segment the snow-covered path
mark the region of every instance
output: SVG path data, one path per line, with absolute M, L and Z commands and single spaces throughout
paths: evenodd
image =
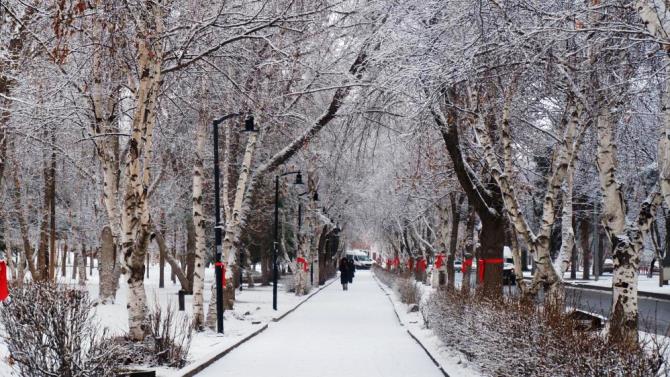
M 394 313 L 390 302 L 368 271 L 358 271 L 349 291 L 343 291 L 339 281 L 332 284 L 278 323 L 272 323 L 269 329 L 224 357 L 197 376 L 226 377 L 240 376 L 249 377 L 343 377 L 405 377 L 409 376 L 438 377 L 443 375 L 421 348 L 400 325 Z

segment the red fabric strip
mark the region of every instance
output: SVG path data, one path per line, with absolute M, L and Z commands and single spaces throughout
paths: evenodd
M 222 268 L 221 269 L 221 277 L 222 287 L 226 288 L 226 279 L 225 275 L 226 269 L 225 264 L 222 262 L 216 262 L 215 264 L 215 268 L 218 267 Z
M 9 295 L 7 275 L 7 268 L 6 263 L 3 259 L 1 262 L 0 260 L 0 301 L 2 301 L 6 300 Z
M 479 282 L 483 282 L 484 281 L 485 271 L 485 265 L 488 264 L 502 264 L 504 263 L 504 259 L 500 258 L 493 258 L 489 259 L 478 259 L 478 268 L 477 266 Z

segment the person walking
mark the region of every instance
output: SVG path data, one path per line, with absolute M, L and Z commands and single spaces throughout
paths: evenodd
M 348 290 L 348 283 L 350 280 L 349 276 L 350 274 L 349 262 L 348 262 L 347 258 L 342 258 L 340 261 L 339 265 L 340 277 L 341 283 L 343 287 L 343 290 Z
M 353 279 L 355 274 L 355 270 L 356 270 L 353 258 L 347 258 L 348 266 L 349 266 L 348 283 L 351 284 L 353 283 Z

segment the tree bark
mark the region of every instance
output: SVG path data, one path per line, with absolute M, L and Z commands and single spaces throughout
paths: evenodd
M 504 235 L 504 221 L 502 217 L 503 203 L 499 186 L 495 182 L 485 185 L 477 179 L 476 174 L 463 158 L 458 128 L 459 116 L 455 107 L 448 107 L 447 117 L 439 109 L 431 108 L 434 121 L 438 126 L 454 168 L 459 184 L 466 194 L 469 201 L 477 213 L 482 224 L 482 234 L 479 253 L 479 258 L 490 259 L 498 259 L 503 257 Z M 498 296 L 502 294 L 502 264 L 492 264 L 485 267 L 478 264 L 478 268 L 484 268 L 481 293 Z M 460 99 L 453 90 L 446 95 L 453 101 Z
M 100 287 L 99 300 L 101 304 L 112 304 L 115 302 L 116 290 L 116 281 L 119 277 L 118 269 L 116 263 L 116 247 L 111 229 L 108 225 L 102 229 L 100 246 L 101 247 L 99 259 L 98 268 L 100 279 Z M 80 261 L 82 269 L 86 270 L 85 261 L 85 248 L 81 251 L 84 256 Z
M 597 118 L 597 166 L 603 194 L 602 205 L 602 222 L 607 235 L 611 243 L 614 265 L 614 274 L 612 282 L 612 307 L 608 330 L 608 336 L 611 341 L 618 342 L 638 347 L 638 276 L 640 257 L 640 253 L 644 246 L 643 237 L 647 234 L 655 216 L 656 210 L 663 200 L 663 196 L 657 192 L 652 193 L 642 205 L 636 223 L 625 225 L 626 207 L 621 186 L 615 176 L 617 163 L 616 156 L 616 147 L 613 137 L 613 122 L 608 108 L 604 106 Z
M 461 207 L 465 198 L 464 196 L 453 192 L 450 196 L 451 210 L 451 222 L 450 239 L 447 266 L 448 286 L 452 288 L 455 287 L 455 274 L 454 263 L 456 256 L 456 252 L 458 237 L 458 231 L 459 231 Z
M 203 205 L 202 185 L 204 172 L 203 168 L 205 139 L 206 131 L 206 122 L 202 121 L 198 125 L 196 136 L 196 140 L 195 161 L 193 169 L 192 188 L 192 212 L 194 228 L 194 240 L 195 244 L 194 257 L 193 282 L 193 325 L 196 330 L 200 331 L 204 329 L 204 286 L 206 245 L 205 240 L 205 223 Z M 160 254 L 164 261 L 163 253 Z

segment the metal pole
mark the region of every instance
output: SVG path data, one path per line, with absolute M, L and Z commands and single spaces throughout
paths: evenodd
M 277 284 L 278 274 L 277 257 L 279 236 L 278 233 L 278 215 L 279 209 L 278 205 L 279 197 L 279 177 L 277 174 L 275 177 L 275 192 L 274 233 L 273 256 L 272 254 L 273 268 L 273 310 L 277 310 Z
M 596 200 L 594 203 L 593 221 L 594 253 L 593 268 L 594 280 L 597 281 L 599 280 L 600 270 L 600 247 L 599 243 L 600 239 L 598 221 L 598 203 Z
M 221 262 L 222 250 L 221 218 L 220 215 L 220 188 L 219 177 L 220 173 L 219 168 L 218 137 L 218 128 L 219 122 L 215 121 L 213 122 L 214 156 L 214 175 L 215 197 L 215 248 L 216 263 Z M 224 333 L 223 314 L 224 309 L 223 302 L 222 269 L 220 265 L 216 265 L 215 273 L 216 275 L 216 301 L 217 323 L 217 333 Z

